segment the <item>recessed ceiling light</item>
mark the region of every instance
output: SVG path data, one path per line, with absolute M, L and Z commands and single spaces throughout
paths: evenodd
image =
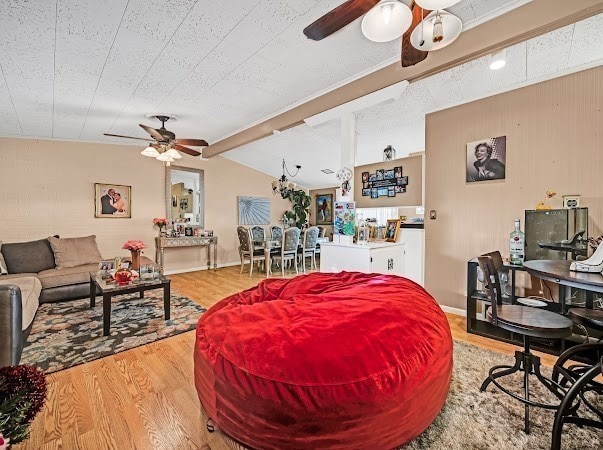
M 323 169 L 320 171 L 326 174 L 332 174 L 335 172 L 329 169 Z
M 491 70 L 498 70 L 502 68 L 506 65 L 506 49 L 503 49 L 499 51 L 490 55 L 490 66 L 489 66 Z

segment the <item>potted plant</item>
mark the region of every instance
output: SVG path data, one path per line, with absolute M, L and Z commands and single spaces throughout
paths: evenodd
M 309 211 L 311 203 L 311 198 L 304 190 L 292 190 L 288 192 L 285 198 L 288 198 L 291 202 L 294 210 L 285 212 L 285 216 L 289 219 L 294 220 L 295 226 L 301 229 L 306 228 L 308 221 Z

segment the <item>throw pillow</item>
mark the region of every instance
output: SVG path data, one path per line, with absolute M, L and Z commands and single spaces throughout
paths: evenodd
M 5 261 L 1 251 L 2 247 L 2 243 L 0 240 L 0 275 L 4 275 L 8 274 L 8 270 L 7 270 Z
M 102 257 L 99 250 L 95 239 L 95 235 L 75 238 L 59 238 L 49 237 L 48 240 L 53 251 L 57 269 L 69 268 L 87 264 L 95 264 L 101 261 Z
M 28 273 L 37 273 L 41 271 L 51 269 L 55 267 L 54 255 L 47 238 L 42 240 L 14 243 L 3 243 L 1 251 L 9 274 Z

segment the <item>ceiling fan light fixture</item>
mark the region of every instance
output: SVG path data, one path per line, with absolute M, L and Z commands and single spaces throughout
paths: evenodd
M 462 21 L 456 16 L 446 11 L 439 10 L 435 10 L 422 21 L 423 26 L 417 25 L 411 34 L 410 41 L 412 46 L 418 50 L 427 51 L 431 51 L 438 50 L 447 46 L 456 40 L 461 33 L 463 28 Z M 428 36 L 433 36 L 433 39 L 423 39 L 423 35 Z M 441 41 L 434 41 L 434 39 L 441 36 Z M 440 26 L 441 21 L 441 31 L 437 30 Z
M 491 70 L 499 70 L 503 68 L 506 64 L 506 49 L 502 49 L 502 50 L 496 52 L 490 55 L 490 66 L 489 66 Z
M 460 2 L 460 0 L 414 0 L 421 8 L 428 10 L 441 10 L 452 6 Z
M 170 157 L 175 160 L 180 159 L 182 159 L 182 155 L 176 150 L 172 148 L 171 148 L 164 153 L 164 154 L 169 156 Z
M 149 157 L 154 157 L 156 158 L 160 154 L 157 150 L 157 149 L 150 145 L 149 144 L 141 153 L 141 155 Z
M 437 13 L 436 16 L 434 23 L 433 30 L 433 41 L 434 43 L 438 43 L 442 41 L 444 37 L 443 32 L 443 28 L 441 16 Z
M 388 0 L 378 4 L 367 13 L 363 17 L 361 26 L 362 32 L 366 38 L 374 42 L 388 42 L 401 37 L 404 32 L 410 27 L 412 20 L 412 12 L 408 6 L 396 0 Z
M 166 152 L 158 155 L 156 158 L 158 161 L 167 162 L 172 162 L 175 160 Z

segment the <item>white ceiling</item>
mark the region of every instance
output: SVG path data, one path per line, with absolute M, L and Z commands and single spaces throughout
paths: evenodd
M 301 100 L 367 71 L 399 55 L 399 41 L 377 45 L 361 35 L 359 20 L 325 40 L 317 42 L 306 39 L 302 32 L 304 27 L 344 0 L 256 0 L 234 1 L 197 0 L 1 0 L 0 8 L 0 135 L 112 142 L 125 142 L 101 136 L 106 132 L 147 137 L 137 123 L 154 124 L 144 115 L 159 112 L 175 114 L 181 119 L 168 126 L 180 136 L 202 138 L 212 142 Z M 527 0 L 464 0 L 451 9 L 466 23 L 505 11 L 500 8 L 522 4 Z
M 256 0 L 234 1 L 194 0 L 0 0 L 0 135 L 104 142 L 139 143 L 101 136 L 104 132 L 147 137 L 137 124 L 154 122 L 144 116 L 150 113 L 176 114 L 180 119 L 167 125 L 180 137 L 204 138 L 210 143 L 351 79 L 399 58 L 399 41 L 381 44 L 368 41 L 360 33 L 360 19 L 321 42 L 308 41 L 302 33 L 303 28 L 344 0 Z M 411 85 L 398 102 L 372 108 L 358 114 L 358 163 L 379 160 L 382 148 L 391 143 L 397 148 L 399 155 L 423 149 L 424 113 L 504 89 L 512 88 L 546 75 L 602 57 L 601 17 L 564 29 L 511 49 L 509 65 L 499 73 L 488 72 L 485 61 L 477 61 Z M 237 149 L 224 156 L 278 177 L 281 157 L 304 166 L 297 179 L 308 188 L 335 184 L 334 178 L 318 171 L 322 168 L 339 169 L 339 124 L 325 124 L 314 129 L 302 126 L 244 147 L 255 152 Z M 461 18 L 467 27 L 488 20 L 530 0 L 463 0 L 449 10 Z
M 399 100 L 370 107 L 356 114 L 357 147 L 356 166 L 381 161 L 384 147 L 391 144 L 397 151 L 397 157 L 407 156 L 410 152 L 424 151 L 425 114 L 499 93 L 589 67 L 603 64 L 603 14 L 601 14 L 511 47 L 507 49 L 507 64 L 502 70 L 494 71 L 489 70 L 489 57 L 484 57 L 470 62 L 409 85 Z M 303 165 L 299 175 L 292 180 L 310 189 L 338 185 L 335 176 L 322 173 L 320 169 L 329 168 L 336 172 L 340 167 L 340 124 L 336 120 L 313 128 L 304 124 L 223 154 L 226 157 L 276 177 L 281 174 L 281 158 L 285 158 L 290 168 L 295 164 Z

